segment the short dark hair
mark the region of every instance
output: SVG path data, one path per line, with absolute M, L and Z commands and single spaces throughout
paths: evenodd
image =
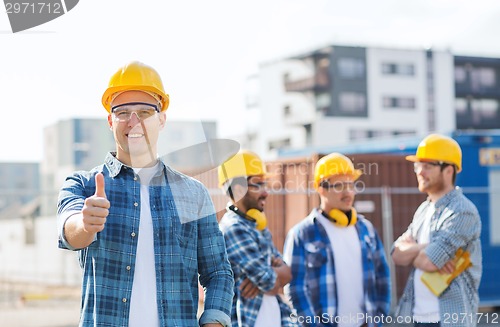
M 235 200 L 234 197 L 232 189 L 234 186 L 239 185 L 245 187 L 249 186 L 248 185 L 248 181 L 250 177 L 246 177 L 242 176 L 240 177 L 236 177 L 226 183 L 225 187 L 226 193 L 233 201 Z
M 455 187 L 457 171 L 457 166 L 453 164 L 447 163 L 442 163 L 441 166 L 441 173 L 446 167 L 451 166 L 452 166 L 453 170 L 452 181 L 452 183 Z

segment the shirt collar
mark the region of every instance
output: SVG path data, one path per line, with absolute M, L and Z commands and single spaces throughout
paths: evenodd
M 456 188 L 446 194 L 442 197 L 435 203 L 435 209 L 446 206 L 450 202 L 455 198 L 463 193 L 461 188 L 457 186 Z
M 116 158 L 116 152 L 109 152 L 106 156 L 104 163 L 110 174 L 110 177 L 114 178 L 115 177 L 119 174 L 122 169 L 128 169 L 132 170 L 133 168 L 128 166 L 124 164 Z M 163 161 L 159 159 L 159 165 L 157 175 L 159 171 L 163 172 L 165 169 L 165 165 Z

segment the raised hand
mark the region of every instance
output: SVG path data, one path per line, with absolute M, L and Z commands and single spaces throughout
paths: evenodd
M 106 197 L 104 177 L 102 173 L 98 173 L 95 177 L 96 190 L 94 195 L 86 199 L 82 211 L 83 218 L 82 219 L 83 225 L 83 229 L 87 232 L 91 233 L 95 233 L 99 232 L 103 230 L 106 222 L 106 217 L 108 216 L 109 212 L 110 203 Z

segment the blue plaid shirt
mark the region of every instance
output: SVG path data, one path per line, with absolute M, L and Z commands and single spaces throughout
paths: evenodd
M 335 269 L 333 251 L 326 231 L 317 218 L 320 214 L 315 208 L 311 214 L 289 231 L 286 239 L 284 256 L 287 263 L 291 265 L 293 279 L 285 289 L 285 293 L 291 299 L 299 321 L 304 322 L 302 326 L 336 326 L 335 321 L 339 302 L 336 291 Z M 360 241 L 363 272 L 364 306 L 366 316 L 374 317 L 388 314 L 390 309 L 390 273 L 382 243 L 372 224 L 363 216 L 358 214 L 358 220 L 355 226 Z M 366 319 L 369 323 L 376 319 Z
M 271 233 L 267 228 L 262 231 L 256 230 L 256 223 L 242 217 L 231 211 L 227 211 L 221 220 L 220 226 L 225 238 L 228 256 L 234 273 L 235 285 L 231 319 L 233 327 L 254 327 L 255 322 L 262 302 L 263 294 L 273 288 L 276 281 L 277 276 L 270 264 L 272 258 L 283 258 L 273 243 Z M 258 286 L 261 291 L 255 298 L 249 299 L 242 297 L 239 287 L 247 277 L 253 284 Z M 291 311 L 290 307 L 281 300 L 280 296 L 276 296 L 280 307 L 282 327 L 292 327 L 297 325 L 292 322 L 290 317 Z
M 130 302 L 135 265 L 140 215 L 140 179 L 131 168 L 124 165 L 110 153 L 103 164 L 88 172 L 76 172 L 67 178 L 60 192 L 58 204 L 59 247 L 72 250 L 79 250 L 79 258 L 83 273 L 82 306 L 80 326 L 128 326 Z M 161 327 L 181 326 L 190 327 L 197 326 L 198 279 L 206 291 L 204 312 L 198 323 L 220 322 L 225 326 L 230 326 L 230 312 L 234 281 L 225 249 L 225 243 L 217 222 L 212 202 L 205 187 L 197 181 L 175 171 L 161 163 L 161 168 L 149 185 L 151 211 L 154 233 L 154 247 L 156 268 L 157 300 Z M 85 199 L 95 193 L 95 175 L 99 172 L 104 173 L 106 194 L 111 205 L 104 230 L 97 234 L 92 244 L 83 249 L 73 249 L 64 238 L 63 227 L 67 218 L 81 211 Z

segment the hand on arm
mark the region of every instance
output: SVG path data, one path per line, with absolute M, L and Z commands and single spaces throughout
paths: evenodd
M 426 244 L 418 244 L 413 238 L 410 234 L 406 233 L 399 237 L 396 241 L 394 245 L 394 250 L 392 254 L 392 258 L 395 264 L 403 266 L 407 266 L 412 264 L 419 254 L 421 250 L 425 248 Z
M 260 292 L 259 288 L 255 285 L 247 278 L 245 278 L 239 287 L 241 294 L 244 298 L 255 298 Z
M 440 270 L 439 268 L 439 273 L 444 274 L 451 274 L 455 271 L 456 265 L 456 264 L 455 260 L 452 259 L 446 263 Z
M 83 207 L 81 213 L 70 216 L 66 221 L 64 227 L 64 234 L 66 239 L 70 245 L 76 248 L 84 248 L 91 244 L 97 232 L 99 232 L 103 230 L 109 212 L 110 202 L 106 199 L 104 177 L 101 172 L 95 176 L 96 187 L 96 191 L 94 195 L 86 199 Z
M 271 263 L 273 268 L 277 275 L 276 281 L 274 287 L 269 291 L 264 294 L 271 295 L 275 295 L 279 294 L 283 286 L 289 283 L 292 277 L 290 267 L 285 264 L 281 258 L 277 257 L 273 258 Z M 244 298 L 253 298 L 260 293 L 260 289 L 247 278 L 241 283 L 240 288 L 241 294 Z
M 275 257 L 272 261 L 272 267 L 281 269 L 278 272 L 275 268 L 275 270 L 278 274 L 278 277 L 282 286 L 282 287 L 289 283 L 291 281 L 292 277 L 291 268 L 284 262 L 282 258 Z
M 424 271 L 431 272 L 437 271 L 438 267 L 431 262 L 427 256 L 425 252 L 425 249 L 421 249 L 417 255 L 413 262 L 413 266 Z
M 288 265 L 286 265 L 280 258 L 281 265 L 279 266 L 273 266 L 273 268 L 277 275 L 276 281 L 274 287 L 269 291 L 264 294 L 272 295 L 276 295 L 280 293 L 283 287 L 284 286 L 290 282 L 292 278 L 291 269 Z

